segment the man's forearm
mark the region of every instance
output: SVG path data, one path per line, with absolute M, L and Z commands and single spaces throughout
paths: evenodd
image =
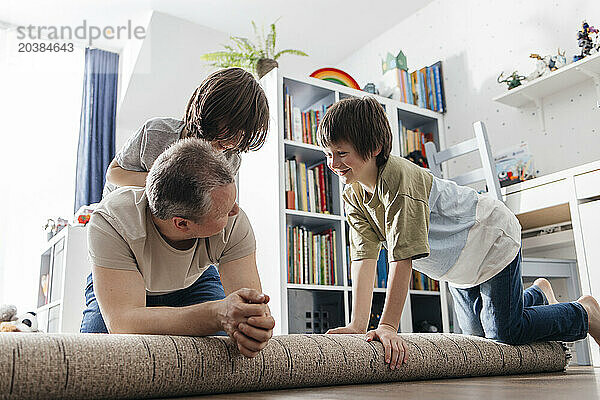
M 189 336 L 204 336 L 214 334 L 222 329 L 217 316 L 217 312 L 221 301 L 211 301 L 203 303 L 182 307 L 139 307 L 126 310 L 117 318 L 113 318 L 109 328 L 110 333 L 149 334 L 163 334 Z
M 221 263 L 219 266 L 219 272 L 222 284 L 226 295 L 232 293 L 241 288 L 247 288 L 254 289 L 258 291 L 262 291 L 261 283 L 256 264 L 256 253 L 254 252 L 242 258 L 225 263 Z
M 393 327 L 398 330 L 401 316 L 408 292 L 412 268 L 412 260 L 403 260 L 389 263 L 388 282 L 386 293 L 386 299 L 383 312 L 380 320 L 380 324 L 388 325 Z
M 357 261 L 352 261 L 351 268 L 352 273 L 353 309 L 351 324 L 357 328 L 366 332 L 368 326 L 371 307 L 376 266 L 376 260 L 368 259 Z

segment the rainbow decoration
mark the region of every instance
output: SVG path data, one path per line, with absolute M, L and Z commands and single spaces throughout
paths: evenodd
M 310 76 L 311 77 L 328 81 L 343 85 L 355 89 L 360 90 L 358 83 L 348 74 L 340 69 L 332 68 L 322 68 L 313 72 Z

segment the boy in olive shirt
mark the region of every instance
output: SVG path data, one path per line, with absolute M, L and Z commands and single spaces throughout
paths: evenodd
M 583 339 L 589 333 L 597 342 L 600 338 L 600 307 L 592 296 L 583 296 L 577 302 L 557 303 L 548 280 L 538 279 L 530 288 L 523 290 L 521 271 L 521 228 L 516 216 L 500 201 L 478 194 L 475 190 L 435 177 L 429 171 L 391 154 L 391 131 L 384 109 L 374 98 L 346 99 L 334 104 L 326 113 L 318 129 L 318 140 L 327 157 L 328 165 L 346 184 L 343 196 L 350 230 L 351 259 L 354 313 L 348 326 L 331 330 L 327 333 L 366 333 L 370 311 L 377 258 L 382 244 L 387 248 L 389 265 L 388 284 L 384 309 L 377 329 L 367 332 L 366 340 L 381 340 L 385 350 L 385 359 L 392 369 L 399 367 L 407 358 L 407 347 L 397 334 L 402 310 L 407 296 L 412 267 L 436 280 L 448 281 L 462 333 L 486 337 L 511 344 L 520 344 L 549 340 L 573 341 Z

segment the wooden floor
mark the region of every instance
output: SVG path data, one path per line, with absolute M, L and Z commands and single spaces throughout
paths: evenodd
M 341 386 L 229 394 L 188 397 L 179 399 L 236 399 L 240 400 L 285 399 L 336 399 L 343 400 L 366 399 L 384 399 L 395 398 L 402 399 L 437 400 L 472 399 L 483 400 L 506 399 L 531 400 L 553 400 L 564 399 L 575 400 L 600 399 L 600 368 L 584 367 L 569 367 L 566 372 L 559 373 L 490 377 L 455 379 L 364 385 Z

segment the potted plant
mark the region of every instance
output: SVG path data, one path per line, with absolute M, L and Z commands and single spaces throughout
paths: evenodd
M 230 38 L 233 43 L 229 45 L 222 45 L 226 50 L 203 54 L 202 59 L 209 62 L 214 66 L 223 68 L 228 67 L 240 67 L 251 71 L 261 78 L 274 68 L 278 66 L 277 59 L 285 54 L 292 54 L 300 56 L 309 56 L 304 52 L 299 50 L 287 49 L 276 52 L 276 29 L 275 25 L 276 21 L 270 25 L 270 32 L 264 38 L 264 28 L 259 31 L 254 21 L 252 22 L 256 43 L 255 43 L 244 37 L 232 36 Z

